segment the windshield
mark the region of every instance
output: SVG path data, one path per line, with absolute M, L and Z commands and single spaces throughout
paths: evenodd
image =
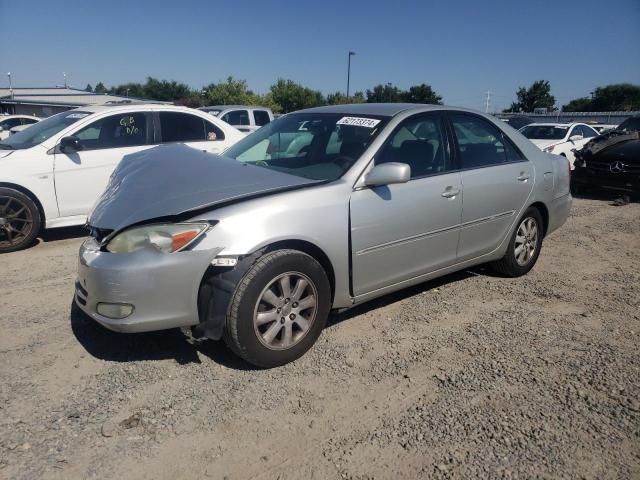
M 342 176 L 356 161 L 371 143 L 388 121 L 386 117 L 350 115 L 326 113 L 301 113 L 286 115 L 268 124 L 230 148 L 224 154 L 239 161 L 315 180 L 334 180 Z
M 563 139 L 566 135 L 568 131 L 568 126 L 533 125 L 529 125 L 520 129 L 520 132 L 526 137 L 530 139 L 545 140 L 556 140 Z
M 640 131 L 640 117 L 630 117 L 624 121 L 619 125 L 618 129 L 628 132 L 635 132 Z
M 24 130 L 14 134 L 0 142 L 0 149 L 5 149 L 17 150 L 30 148 L 43 142 L 52 136 L 81 119 L 89 115 L 89 112 L 75 111 L 67 111 L 55 115 L 35 124 Z

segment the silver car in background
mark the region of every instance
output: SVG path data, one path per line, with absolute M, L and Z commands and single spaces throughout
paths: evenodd
M 254 366 L 271 367 L 290 362 L 308 351 L 320 334 L 331 310 L 345 309 L 397 290 L 477 264 L 489 263 L 504 276 L 522 276 L 532 268 L 540 254 L 543 238 L 564 223 L 570 211 L 569 166 L 566 158 L 544 153 L 511 127 L 489 116 L 462 108 L 401 104 L 363 104 L 314 108 L 285 115 L 242 140 L 219 157 L 177 145 L 161 146 L 124 158 L 89 218 L 92 237 L 81 246 L 75 301 L 86 314 L 113 331 L 136 332 L 190 326 L 196 335 L 225 340 L 231 349 Z

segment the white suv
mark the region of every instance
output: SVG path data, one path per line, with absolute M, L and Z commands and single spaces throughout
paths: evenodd
M 25 127 L 31 125 L 40 121 L 38 117 L 27 115 L 10 115 L 6 116 L 0 116 L 0 141 L 8 137 L 13 128 L 18 127 Z
M 528 138 L 539 148 L 543 151 L 566 157 L 569 160 L 572 170 L 575 157 L 573 150 L 579 150 L 592 138 L 600 134 L 590 126 L 582 123 L 533 123 L 523 127 L 519 130 L 524 136 Z
M 134 161 L 141 152 L 163 143 L 179 143 L 211 153 L 220 153 L 244 137 L 237 129 L 212 116 L 194 109 L 164 105 L 139 105 L 87 107 L 63 112 L 48 118 L 0 142 L 0 253 L 21 249 L 33 242 L 42 227 L 53 228 L 83 224 L 94 203 L 105 188 L 116 165 L 125 157 Z M 176 168 L 179 169 L 180 158 L 176 158 Z

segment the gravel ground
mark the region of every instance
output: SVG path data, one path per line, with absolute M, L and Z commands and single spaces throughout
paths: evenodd
M 333 318 L 315 347 L 298 362 L 270 371 L 255 370 L 233 356 L 221 342 L 195 341 L 180 330 L 126 336 L 112 333 L 86 320 L 71 307 L 76 257 L 82 233 L 74 229 L 56 233 L 30 250 L 0 257 L 1 288 L 0 293 L 0 478 L 136 478 L 375 479 L 398 478 L 640 478 L 640 203 L 616 207 L 605 201 L 577 199 L 568 224 L 545 240 L 539 263 L 529 275 L 518 279 L 497 278 L 481 268 L 452 275 L 378 300 Z

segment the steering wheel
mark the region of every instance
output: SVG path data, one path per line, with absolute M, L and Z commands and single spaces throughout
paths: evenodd
M 267 162 L 263 160 L 260 160 L 255 162 L 255 165 L 264 167 L 268 167 L 269 166 Z

